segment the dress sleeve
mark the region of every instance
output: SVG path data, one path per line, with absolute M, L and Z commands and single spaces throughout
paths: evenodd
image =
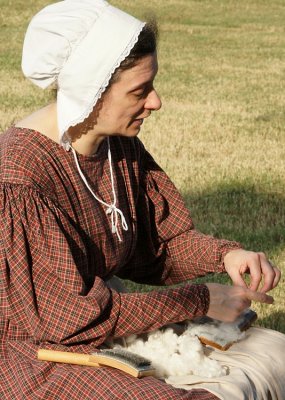
M 140 191 L 137 204 L 138 226 L 138 234 L 137 247 L 133 257 L 123 271 L 120 277 L 131 279 L 139 283 L 158 284 L 174 284 L 211 273 L 218 273 L 225 272 L 223 263 L 223 259 L 226 253 L 233 249 L 241 248 L 240 244 L 236 242 L 215 238 L 209 235 L 205 235 L 194 229 L 194 225 L 190 213 L 178 191 L 167 175 L 157 164 L 146 150 L 142 165 L 142 172 L 140 184 Z
M 205 314 L 209 303 L 209 292 L 205 285 L 187 285 L 183 287 L 148 293 L 120 294 L 107 287 L 102 279 L 95 275 L 93 285 L 87 290 L 82 274 L 84 268 L 88 269 L 88 259 L 84 241 L 77 226 L 51 199 L 47 198 L 32 188 L 20 185 L 6 185 L 0 185 L 0 313 L 10 323 L 10 328 L 22 331 L 24 337 L 30 337 L 37 341 L 66 344 L 91 343 L 98 345 L 105 341 L 108 336 L 118 337 L 134 333 L 146 332 L 166 324 Z

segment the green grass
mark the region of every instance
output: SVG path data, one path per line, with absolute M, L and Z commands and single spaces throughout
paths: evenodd
M 145 122 L 141 137 L 154 156 L 180 189 L 191 212 L 197 229 L 210 234 L 239 241 L 248 249 L 263 251 L 285 272 L 285 92 L 285 4 L 283 0 L 254 0 L 249 2 L 245 0 L 155 0 L 150 3 L 140 0 L 112 0 L 112 4 L 120 7 L 139 17 L 153 13 L 157 15 L 160 27 L 159 63 L 160 67 L 156 85 L 163 102 L 163 109 Z M 30 17 L 39 9 L 52 1 L 24 0 L 6 1 L 0 0 L 0 56 L 1 76 L 0 99 L 0 127 L 2 131 L 15 121 L 49 101 L 49 94 L 39 90 L 23 79 L 20 69 L 21 51 L 23 36 Z M 259 315 L 259 324 L 285 332 L 284 277 L 272 293 L 275 298 L 275 304 L 271 306 L 253 305 Z M 228 282 L 227 277 L 211 275 L 206 280 Z

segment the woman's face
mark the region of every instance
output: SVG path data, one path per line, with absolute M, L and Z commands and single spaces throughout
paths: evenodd
M 117 135 L 131 137 L 136 136 L 139 132 L 144 119 L 150 116 L 151 111 L 159 110 L 161 106 L 161 102 L 159 97 L 154 88 L 153 83 L 155 77 L 158 69 L 157 58 L 156 52 L 144 57 L 132 68 L 121 72 L 117 80 L 113 83 L 104 96 L 97 112 L 96 124 L 94 129 L 98 135 L 106 136 Z

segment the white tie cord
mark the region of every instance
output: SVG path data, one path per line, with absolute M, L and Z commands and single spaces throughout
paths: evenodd
M 122 240 L 118 230 L 118 216 L 122 217 L 121 218 L 121 225 L 123 230 L 128 231 L 128 226 L 126 220 L 123 213 L 116 205 L 117 202 L 115 189 L 114 185 L 114 181 L 112 164 L 112 160 L 110 147 L 109 138 L 107 138 L 108 146 L 108 158 L 110 169 L 111 184 L 112 188 L 113 198 L 113 203 L 109 204 L 104 201 L 97 196 L 93 191 L 87 181 L 80 167 L 77 156 L 76 152 L 71 145 L 69 146 L 74 156 L 75 162 L 79 173 L 84 183 L 94 198 L 101 204 L 107 207 L 106 214 L 111 215 L 111 219 L 112 233 L 115 233 L 121 243 Z

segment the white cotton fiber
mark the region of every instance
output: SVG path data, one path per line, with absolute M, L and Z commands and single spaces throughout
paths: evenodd
M 133 335 L 125 339 L 125 347 L 130 351 L 145 357 L 152 361 L 152 365 L 156 369 L 156 373 L 158 377 L 180 376 L 192 374 L 211 378 L 226 375 L 225 369 L 219 365 L 217 361 L 211 359 L 204 354 L 204 349 L 199 340 L 192 331 L 190 326 L 180 335 L 176 334 L 172 327 L 165 330 L 157 330 L 148 334 L 145 339 Z M 113 347 L 122 347 L 120 344 Z
M 223 347 L 228 343 L 235 342 L 244 338 L 245 334 L 244 332 L 241 332 L 237 325 L 232 323 L 209 323 L 201 324 L 193 323 L 189 322 L 188 325 L 187 330 L 191 331 L 191 334 L 195 335 L 199 337 L 203 337 L 208 339 L 213 342 L 218 344 Z

